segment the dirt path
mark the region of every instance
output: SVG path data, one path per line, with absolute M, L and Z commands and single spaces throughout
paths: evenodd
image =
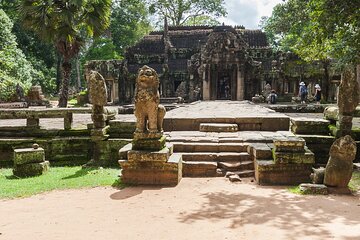
M 78 190 L 58 191 L 34 196 L 26 199 L 8 200 L 0 200 L 0 239 L 56 240 L 80 239 L 93 240 L 128 239 L 132 240 L 141 239 L 207 239 L 255 239 L 259 240 L 280 239 L 322 240 L 327 239 L 360 239 L 360 201 L 359 196 L 300 196 L 292 194 L 282 187 L 263 187 L 250 183 L 231 183 L 222 178 L 200 179 L 194 179 L 184 178 L 176 188 L 165 188 L 133 187 L 120 190 L 110 188 L 99 188 Z

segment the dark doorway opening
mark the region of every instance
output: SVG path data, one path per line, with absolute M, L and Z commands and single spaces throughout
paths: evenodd
M 231 74 L 228 73 L 230 72 L 220 72 L 218 73 L 217 88 L 217 99 L 222 100 L 231 100 Z

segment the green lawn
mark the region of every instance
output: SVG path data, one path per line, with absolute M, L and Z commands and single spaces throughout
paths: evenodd
M 120 186 L 119 178 L 118 176 L 120 171 L 119 169 L 99 168 L 87 168 L 83 169 L 80 167 L 53 167 L 45 174 L 38 177 L 20 179 L 12 175 L 12 169 L 0 169 L 0 198 L 11 198 L 24 197 L 56 189 L 74 189 L 87 187 L 106 186 Z

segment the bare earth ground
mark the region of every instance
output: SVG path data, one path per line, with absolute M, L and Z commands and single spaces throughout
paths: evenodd
M 297 239 L 306 240 L 343 239 L 350 240 L 360 239 L 360 201 L 359 196 L 304 196 L 292 194 L 284 187 L 264 187 L 255 185 L 247 180 L 241 183 L 231 183 L 223 178 L 184 178 L 176 188 L 131 187 L 120 190 L 109 187 L 77 190 L 57 191 L 33 196 L 29 198 L 12 200 L 0 200 L 0 239 L 29 239 L 33 240 L 50 239 L 84 239 L 88 240 L 97 239 L 132 239 L 207 239 L 255 239 L 260 240 L 265 239 L 288 240 Z

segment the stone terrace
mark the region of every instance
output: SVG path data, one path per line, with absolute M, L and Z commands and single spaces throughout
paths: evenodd
M 270 131 L 289 130 L 289 117 L 284 114 L 276 112 L 267 108 L 244 101 L 240 102 L 236 101 L 206 101 L 204 102 L 197 102 L 184 107 L 178 108 L 171 111 L 166 114 L 164 122 L 164 127 L 165 131 L 198 131 L 201 123 L 236 123 L 239 127 L 239 131 Z

